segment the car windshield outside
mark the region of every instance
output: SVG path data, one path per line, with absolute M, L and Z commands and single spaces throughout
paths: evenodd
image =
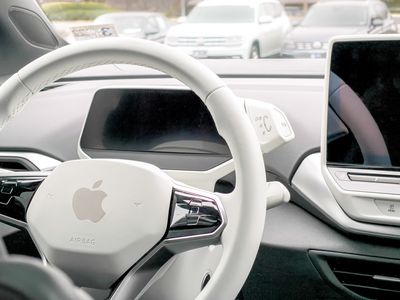
M 118 13 L 114 14 L 107 14 L 100 16 L 94 20 L 95 25 L 96 24 L 114 24 L 114 25 L 118 31 L 141 30 L 146 26 L 146 17 L 142 16 L 135 16 L 125 15 L 125 16 Z
M 400 0 L 145 0 L 38 0 L 38 2 L 60 36 L 69 44 L 89 39 L 119 36 L 144 39 L 166 44 L 199 59 L 246 59 L 315 58 L 324 59 L 328 50 L 329 40 L 337 35 L 382 34 L 397 34 L 399 30 L 400 12 Z
M 368 22 L 368 11 L 367 7 L 361 7 L 358 5 L 351 6 L 351 5 L 336 6 L 330 5 L 324 6 L 316 6 L 310 9 L 309 13 L 307 14 L 302 23 L 302 26 L 322 27 L 337 26 L 366 26 Z
M 255 17 L 254 8 L 247 6 L 234 6 L 223 5 L 219 6 L 212 6 L 198 7 L 194 8 L 187 18 L 187 23 L 251 23 L 255 21 Z

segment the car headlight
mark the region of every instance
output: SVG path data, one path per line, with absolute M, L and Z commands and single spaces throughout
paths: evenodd
M 294 41 L 285 41 L 283 45 L 283 48 L 286 50 L 292 50 L 296 49 L 296 45 Z
M 243 37 L 241 36 L 227 36 L 225 40 L 227 45 L 234 46 L 238 45 L 242 45 L 243 43 Z
M 178 37 L 174 36 L 167 36 L 165 40 L 165 44 L 172 46 L 173 46 L 177 45 L 178 39 Z

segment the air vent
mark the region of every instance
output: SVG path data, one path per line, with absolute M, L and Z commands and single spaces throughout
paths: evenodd
M 39 171 L 39 169 L 29 161 L 23 158 L 15 157 L 0 157 L 0 169 L 4 169 L 15 172 L 37 171 Z
M 381 258 L 335 253 L 316 251 L 310 251 L 310 256 L 313 262 L 321 273 L 321 275 L 343 291 L 370 299 L 400 299 L 400 260 L 396 260 Z

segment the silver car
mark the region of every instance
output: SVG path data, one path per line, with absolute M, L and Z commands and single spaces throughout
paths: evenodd
M 178 48 L 190 55 L 197 58 L 255 58 L 266 57 L 279 54 L 284 38 L 291 29 L 291 24 L 280 2 L 276 0 L 260 0 L 254 1 L 240 0 L 236 1 L 224 0 L 206 0 L 197 5 L 188 16 L 186 22 L 172 27 L 169 31 L 166 38 L 166 44 L 170 46 Z

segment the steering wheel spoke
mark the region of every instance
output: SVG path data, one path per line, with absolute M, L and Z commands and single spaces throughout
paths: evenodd
M 160 270 L 169 266 L 168 261 L 172 262 L 175 255 L 184 252 L 208 246 L 221 244 L 221 236 L 227 223 L 227 218 L 221 200 L 217 194 L 184 185 L 175 184 L 172 191 L 169 226 L 164 239 L 138 262 L 131 269 L 121 280 L 112 295 L 111 299 L 132 298 L 132 299 L 144 294 L 151 286 L 155 278 L 162 276 Z

